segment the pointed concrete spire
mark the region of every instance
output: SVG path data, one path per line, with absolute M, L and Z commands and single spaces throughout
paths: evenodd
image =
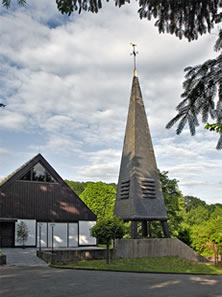
M 160 180 L 155 158 L 151 137 L 141 92 L 138 78 L 135 73 L 134 73 L 126 128 L 119 177 L 115 209 L 115 214 L 122 219 L 128 221 L 147 221 L 158 220 L 165 224 L 167 220 L 167 216 Z

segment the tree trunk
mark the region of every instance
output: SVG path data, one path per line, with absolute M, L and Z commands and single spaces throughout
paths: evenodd
M 110 244 L 108 241 L 106 244 L 107 255 L 106 260 L 106 264 L 110 264 Z

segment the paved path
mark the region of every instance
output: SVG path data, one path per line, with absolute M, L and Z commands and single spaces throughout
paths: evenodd
M 26 266 L 33 266 L 38 265 L 43 266 L 47 266 L 47 264 L 36 256 L 36 249 L 34 248 L 24 248 L 26 249 L 18 248 L 1 248 L 2 252 L 7 256 L 7 265 Z
M 34 267 L 4 266 L 0 268 L 0 296 L 5 297 L 88 297 L 222 297 L 222 276 L 211 276 L 160 274 L 129 273 L 113 272 L 85 271 L 78 270 L 58 269 L 46 267 Z

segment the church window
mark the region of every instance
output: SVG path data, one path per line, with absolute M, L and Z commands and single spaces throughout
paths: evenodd
M 34 167 L 29 170 L 21 179 L 21 180 L 30 181 L 46 182 L 50 183 L 54 183 L 55 181 L 55 180 L 47 171 L 41 164 L 42 163 L 37 163 Z

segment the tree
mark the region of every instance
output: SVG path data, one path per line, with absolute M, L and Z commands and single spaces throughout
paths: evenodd
M 87 186 L 88 182 L 78 182 L 66 180 L 65 181 L 68 185 L 78 196 L 84 191 Z
M 17 226 L 16 228 L 17 236 L 17 241 L 22 244 L 23 248 L 26 240 L 27 241 L 29 234 L 29 230 L 27 224 L 25 222 L 21 221 Z
M 96 214 L 98 219 L 103 218 L 109 218 L 113 217 L 114 213 L 114 208 L 116 193 L 116 191 L 112 185 L 105 184 L 101 182 L 96 182 L 98 183 L 88 183 L 86 188 L 85 189 L 80 195 L 80 197 L 85 204 Z
M 221 150 L 222 146 L 222 125 L 221 127 L 222 119 L 222 50 L 222 30 L 220 30 L 218 39 L 216 41 L 214 49 L 219 53 L 218 57 L 207 61 L 194 67 L 189 67 L 185 68 L 186 75 L 185 76 L 185 80 L 183 84 L 184 91 L 181 96 L 183 99 L 177 107 L 178 114 L 165 126 L 169 129 L 177 122 L 179 122 L 176 132 L 178 135 L 182 132 L 186 124 L 188 123 L 191 135 L 195 135 L 197 126 L 199 126 L 198 116 L 201 115 L 203 123 L 207 123 L 209 118 L 216 120 L 216 124 L 208 124 L 204 127 L 212 131 L 216 131 L 220 136 L 216 148 Z
M 92 236 L 97 238 L 99 242 L 104 243 L 105 241 L 107 254 L 106 260 L 106 263 L 109 264 L 110 262 L 110 246 L 111 240 L 120 239 L 124 236 L 124 228 L 125 230 L 124 224 L 121 220 L 115 217 L 112 218 L 104 219 L 102 219 L 97 221 L 96 225 L 93 226 L 91 230 L 91 234 Z
M 219 10 L 222 6 L 221 0 L 146 0 L 138 0 L 139 7 L 138 12 L 140 18 L 150 20 L 153 18 L 156 19 L 155 25 L 158 29 L 160 33 L 167 33 L 174 34 L 179 38 L 185 37 L 190 41 L 198 38 L 198 36 L 209 32 L 213 29 L 215 24 L 220 23 L 222 14 Z M 88 11 L 96 14 L 102 7 L 102 0 L 56 0 L 58 10 L 63 14 L 71 15 L 74 11 L 80 13 L 83 11 Z M 120 7 L 131 1 L 129 0 L 113 0 L 116 6 Z M 3 5 L 7 8 L 9 8 L 12 0 L 2 0 Z M 17 0 L 18 5 L 23 5 L 27 2 L 24 0 Z
M 220 22 L 221 13 L 218 11 L 222 4 L 220 0 L 174 0 L 176 1 L 168 0 L 138 0 L 139 8 L 138 13 L 141 19 L 151 20 L 152 18 L 156 19 L 155 25 L 158 29 L 160 33 L 166 33 L 174 34 L 181 39 L 183 37 L 187 38 L 190 41 L 198 38 L 199 33 L 201 35 L 211 31 L 214 26 L 214 24 Z M 102 7 L 102 0 L 56 0 L 58 10 L 69 15 L 74 11 L 81 13 L 82 10 L 97 13 Z M 114 0 L 116 6 L 120 7 L 126 3 L 130 3 L 130 0 Z
M 198 207 L 198 206 L 202 206 L 204 207 L 206 206 L 206 202 L 201 200 L 201 199 L 191 196 L 185 196 L 183 197 L 184 201 L 184 206 L 186 210 L 186 212 L 188 212 L 192 210 L 190 209 L 194 209 Z
M 2 0 L 2 3 L 4 7 L 9 8 L 11 4 L 11 0 Z M 21 5 L 22 6 L 26 4 L 26 1 L 24 0 L 17 0 L 18 5 Z
M 217 217 L 219 218 L 212 218 L 203 222 L 199 225 L 195 225 L 192 227 L 191 234 L 191 238 L 192 242 L 191 246 L 196 249 L 195 250 L 203 255 L 207 255 L 207 256 L 213 253 L 215 258 L 215 264 L 219 263 L 218 262 L 218 259 L 219 253 L 222 254 L 222 217 Z
M 181 215 L 179 213 L 180 208 L 179 207 L 179 201 L 182 196 L 182 194 L 179 189 L 178 185 L 178 181 L 175 179 L 170 179 L 168 176 L 168 172 L 166 171 L 162 171 L 164 172 L 160 172 L 160 181 L 161 179 L 163 193 L 168 217 L 169 217 L 169 221 L 168 222 L 171 235 L 172 236 L 177 236 L 180 229 L 180 226 L 182 219 Z

